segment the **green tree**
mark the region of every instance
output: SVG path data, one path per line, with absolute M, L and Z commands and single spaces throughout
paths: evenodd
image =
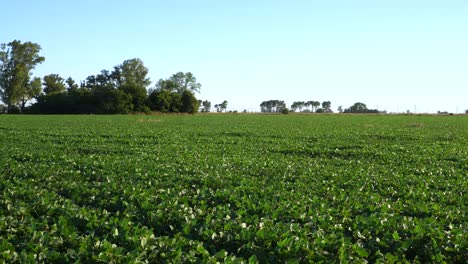
M 376 109 L 368 109 L 365 103 L 357 102 L 355 104 L 344 110 L 344 113 L 379 113 L 381 112 Z
M 221 111 L 226 111 L 228 103 L 225 99 L 221 104 L 219 104 L 220 111 L 223 112 Z
M 305 105 L 306 107 L 306 102 L 302 101 L 295 101 L 297 102 L 293 102 L 292 106 L 291 104 L 291 109 L 294 113 L 297 110 L 299 110 L 299 112 L 302 112 L 302 109 Z
M 66 82 L 67 86 L 67 91 L 71 92 L 72 91 L 77 91 L 79 87 L 78 86 L 75 82 L 70 76 L 65 82 Z
M 193 113 L 192 114 L 197 112 L 199 107 L 199 103 L 198 101 L 192 92 L 188 90 L 185 90 L 182 95 L 182 105 L 181 112 L 189 113 Z
M 260 104 L 261 110 L 261 112 L 266 113 L 280 113 L 285 109 L 287 108 L 285 102 L 280 100 L 268 100 L 270 101 L 265 101 Z
M 114 67 L 114 71 L 111 73 L 105 72 L 106 74 L 102 73 L 102 75 L 106 77 L 108 81 L 112 81 L 118 89 L 123 91 L 131 97 L 133 111 L 142 111 L 144 107 L 145 100 L 147 95 L 147 88 L 151 83 L 149 77 L 147 77 L 148 73 L 148 69 L 144 66 L 143 61 L 137 58 L 125 60 L 122 64 Z
M 33 80 L 28 83 L 27 87 L 26 92 L 23 96 L 21 100 L 21 109 L 23 109 L 24 111 L 27 101 L 28 101 L 34 98 L 37 98 L 41 93 L 42 89 L 42 85 L 41 80 L 39 77 L 34 77 Z
M 57 74 L 51 74 L 44 76 L 43 81 L 44 89 L 44 93 L 47 95 L 62 93 L 66 91 L 65 82 L 64 84 L 64 79 Z
M 156 83 L 155 88 L 155 90 L 173 92 L 178 92 L 178 86 L 176 82 L 169 80 L 165 80 L 161 79 Z
M 176 84 L 176 88 L 177 92 L 181 95 L 187 90 L 193 93 L 197 92 L 199 93 L 200 92 L 201 84 L 197 82 L 197 80 L 194 75 L 190 72 L 185 73 L 181 72 L 172 75 L 169 79 L 171 81 Z
M 312 112 L 316 112 L 318 109 L 319 106 L 320 108 L 320 102 L 318 101 L 311 101 L 311 105 L 313 109 L 312 108 Z
M 210 112 L 211 108 L 211 102 L 207 100 L 203 100 L 205 101 L 202 101 L 201 106 L 202 104 L 202 110 L 200 111 L 205 112 Z
M 147 104 L 151 110 L 160 112 L 165 113 L 176 113 L 181 111 L 182 105 L 182 100 L 181 96 L 176 93 L 165 90 L 159 90 L 155 89 L 155 90 L 150 91 L 149 95 L 147 99 Z
M 43 62 L 45 58 L 39 55 L 41 48 L 38 44 L 30 42 L 21 43 L 21 41 L 15 40 L 7 44 L 0 44 L 0 96 L 3 102 L 6 103 L 9 110 L 14 106 L 25 105 L 24 101 L 28 98 L 30 93 L 28 87 L 32 87 L 30 80 L 31 73 L 35 66 Z
M 349 107 L 346 112 L 353 113 L 364 113 L 368 111 L 366 104 L 360 102 L 356 102 L 353 106 Z
M 313 101 L 308 101 L 304 102 L 304 106 L 306 107 L 307 110 L 310 106 L 312 106 Z M 313 107 L 312 110 L 313 112 Z
M 331 102 L 329 101 L 324 101 L 323 103 L 322 101 L 322 106 L 323 112 L 328 113 L 332 113 L 331 106 Z

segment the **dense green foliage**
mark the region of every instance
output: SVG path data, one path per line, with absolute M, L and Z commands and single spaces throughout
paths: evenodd
M 378 113 L 380 112 L 376 109 L 371 109 L 367 108 L 366 104 L 359 102 L 358 102 L 343 111 L 345 112 L 343 113 Z
M 463 263 L 467 260 L 466 200 L 468 161 L 468 119 L 464 116 L 381 116 L 303 115 L 214 115 L 187 116 L 0 116 L 0 259 L 8 263 L 45 262 L 117 263 L 130 262 L 238 262 L 242 261 L 279 263 L 292 262 L 351 262 L 363 260 L 381 263 L 412 262 Z
M 0 99 L 6 106 L 0 105 L 0 113 L 6 112 L 12 114 L 22 113 L 39 114 L 121 114 L 133 112 L 146 112 L 154 111 L 196 113 L 200 104 L 193 93 L 200 92 L 201 85 L 190 71 L 186 73 L 180 72 L 174 74 L 167 80 L 161 80 L 148 92 L 151 82 L 148 76 L 149 71 L 144 65 L 143 61 L 138 58 L 129 59 L 118 65 L 111 71 L 103 69 L 98 75 L 90 75 L 78 86 L 71 77 L 65 79 L 57 74 L 50 74 L 43 77 L 43 84 L 39 77 L 31 78 L 32 72 L 36 65 L 43 62 L 45 58 L 39 55 L 40 45 L 30 42 L 22 43 L 16 40 L 6 44 L 0 44 Z M 166 102 L 168 92 L 171 100 Z M 155 98 L 161 94 L 164 98 Z M 33 104 L 27 107 L 28 102 Z M 160 107 L 162 101 L 164 107 Z
M 19 107 L 24 109 L 26 102 L 36 96 L 40 93 L 40 88 L 38 89 L 38 81 L 40 86 L 40 80 L 33 78 L 31 81 L 31 73 L 35 66 L 43 62 L 46 59 L 38 54 L 41 48 L 38 44 L 30 42 L 23 42 L 15 40 L 7 44 L 0 44 L 0 98 L 7 106 L 9 113 L 16 112 Z

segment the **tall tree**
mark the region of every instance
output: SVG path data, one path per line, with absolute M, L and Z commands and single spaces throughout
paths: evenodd
M 285 109 L 287 109 L 285 102 L 281 100 L 268 100 L 270 101 L 265 101 L 260 104 L 261 110 L 261 112 L 268 113 L 280 113 Z
M 45 76 L 44 75 L 43 82 L 44 88 L 44 92 L 47 96 L 48 95 L 56 94 L 65 92 L 66 88 L 64 83 L 64 79 L 57 74 L 50 74 Z
M 366 104 L 360 102 L 356 102 L 354 105 L 344 110 L 344 113 L 381 113 L 376 109 L 368 109 L 366 105 Z
M 116 80 L 119 86 L 131 85 L 135 85 L 139 87 L 147 88 L 151 83 L 149 77 L 147 77 L 148 73 L 148 69 L 144 65 L 143 61 L 138 58 L 129 59 L 124 61 L 121 65 L 114 67 L 114 71 L 110 74 L 112 78 Z
M 302 101 L 295 101 L 297 102 L 293 102 L 293 104 L 291 106 L 291 110 L 294 111 L 299 110 L 299 112 L 301 112 L 303 107 L 305 106 L 306 102 Z
M 332 112 L 331 107 L 331 102 L 329 101 L 326 101 L 322 102 L 322 107 L 324 112 L 326 113 L 330 113 Z
M 151 82 L 148 76 L 148 69 L 144 66 L 143 61 L 137 58 L 125 60 L 122 64 L 114 67 L 114 71 L 108 74 L 110 80 L 114 82 L 118 89 L 123 91 L 131 97 L 133 111 L 139 111 L 143 110 L 145 101 L 147 94 L 147 88 Z
M 202 112 L 210 112 L 211 108 L 211 102 L 207 100 L 203 100 L 201 104 L 203 108 L 202 107 Z
M 181 112 L 190 113 L 192 114 L 197 112 L 199 107 L 199 105 L 198 101 L 192 92 L 188 90 L 185 90 L 182 95 L 181 97 L 182 103 Z
M 42 89 L 42 85 L 41 80 L 39 77 L 36 77 L 28 83 L 26 89 L 26 93 L 24 93 L 21 99 L 21 109 L 24 110 L 27 102 L 32 99 L 38 97 L 41 93 Z
M 172 75 L 169 79 L 171 81 L 175 83 L 176 85 L 177 92 L 182 95 L 184 91 L 188 90 L 189 91 L 193 93 L 198 92 L 200 92 L 201 84 L 197 82 L 197 80 L 194 75 L 190 72 L 185 73 L 181 72 Z
M 224 111 L 226 111 L 228 103 L 225 99 L 220 105 L 219 103 L 219 107 L 222 113 L 223 110 Z
M 66 81 L 65 81 L 67 85 L 67 89 L 69 92 L 73 91 L 77 91 L 79 87 L 78 86 L 75 82 L 70 76 Z
M 176 82 L 169 80 L 165 80 L 161 79 L 156 83 L 155 88 L 155 90 L 171 92 L 178 92 L 178 87 Z
M 303 103 L 305 104 L 304 105 L 307 109 L 311 106 L 312 106 L 313 101 L 307 101 Z M 313 112 L 313 107 L 312 110 Z
M 313 107 L 313 111 L 312 109 L 313 113 L 314 111 L 316 112 L 318 108 L 319 106 L 320 108 L 320 102 L 318 101 L 311 101 L 311 106 Z
M 38 44 L 30 42 L 21 43 L 21 41 L 15 40 L 7 44 L 1 44 L 0 49 L 0 96 L 3 102 L 7 104 L 9 110 L 12 106 L 25 105 L 21 102 L 28 98 L 28 87 L 31 87 L 30 79 L 31 73 L 35 66 L 43 62 L 45 58 L 39 55 L 41 48 Z

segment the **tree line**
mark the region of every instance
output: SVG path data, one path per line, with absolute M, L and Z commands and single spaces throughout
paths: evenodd
M 0 44 L 0 98 L 6 105 L 6 109 L 8 113 L 82 114 L 110 114 L 154 111 L 176 113 L 196 113 L 202 104 L 204 110 L 209 111 L 211 104 L 207 101 L 202 102 L 195 97 L 195 93 L 200 92 L 201 85 L 193 74 L 180 72 L 174 74 L 167 79 L 160 79 L 153 88 L 149 88 L 151 82 L 148 76 L 148 70 L 144 65 L 143 61 L 137 58 L 129 59 L 109 70 L 102 70 L 99 74 L 89 76 L 78 85 L 70 76 L 66 79 L 57 74 L 50 74 L 43 77 L 31 77 L 36 66 L 44 62 L 45 58 L 39 55 L 41 49 L 40 44 L 15 40 L 7 44 Z M 31 106 L 26 104 L 35 99 Z M 225 110 L 227 102 L 223 104 Z
M 297 101 L 292 104 L 290 108 L 287 108 L 286 103 L 281 100 L 267 100 L 269 101 L 264 101 L 260 104 L 260 108 L 262 113 L 287 113 L 290 111 L 294 112 L 323 113 L 333 113 L 331 106 L 331 101 L 323 101 L 321 105 L 319 101 Z M 320 108 L 318 107 L 323 106 Z
M 267 100 L 269 101 L 264 101 L 260 104 L 260 108 L 262 113 L 289 113 L 289 111 L 295 112 L 312 113 L 333 113 L 333 110 L 331 108 L 331 101 L 324 101 L 321 103 L 318 101 L 309 100 L 311 101 L 296 101 L 291 104 L 290 108 L 287 108 L 286 103 L 281 100 Z M 344 109 L 340 105 L 338 108 L 338 113 L 384 113 L 375 109 L 371 109 L 367 108 L 366 104 L 358 102 L 348 108 Z
M 198 100 L 194 94 L 200 92 L 201 85 L 191 72 L 178 72 L 166 79 L 160 79 L 152 88 L 148 72 L 142 60 L 135 58 L 126 60 L 111 70 L 102 70 L 99 74 L 89 76 L 78 84 L 69 76 L 66 80 L 58 74 L 52 73 L 41 78 L 32 76 L 32 72 L 36 66 L 44 62 L 45 58 L 39 54 L 41 47 L 36 43 L 15 40 L 7 44 L 0 44 L 0 98 L 6 105 L 6 112 L 11 113 L 75 114 L 123 114 L 133 112 L 147 112 L 156 111 L 166 113 L 182 113 L 211 112 L 211 102 L 207 100 Z M 283 100 L 269 100 L 261 103 L 260 107 L 261 113 L 280 113 L 297 112 L 320 113 L 333 113 L 330 101 L 294 101 L 289 109 Z M 338 107 L 338 113 L 381 113 L 375 109 L 368 109 L 364 103 L 359 102 L 345 109 Z M 226 112 L 228 101 L 224 101 L 214 106 L 216 112 Z

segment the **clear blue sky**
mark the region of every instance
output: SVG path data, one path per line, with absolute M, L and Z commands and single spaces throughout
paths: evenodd
M 103 69 L 110 69 L 124 60 L 136 57 L 141 58 L 150 71 L 150 77 L 153 82 L 179 71 L 192 71 L 202 84 L 201 94 L 196 97 L 210 100 L 213 105 L 228 99 L 230 109 L 259 110 L 259 105 L 263 100 L 276 99 L 285 100 L 288 105 L 297 100 L 331 100 L 333 111 L 339 106 L 347 107 L 358 101 L 366 103 L 370 108 L 392 111 L 404 111 L 431 112 L 442 110 L 454 112 L 468 109 L 468 0 L 331 0 L 327 1 L 301 0 L 280 1 L 270 0 L 226 0 L 116 1 L 82 0 L 78 1 L 26 0 L 4 1 L 1 5 L 2 23 L 0 27 L 0 43 L 7 43 L 14 39 L 39 43 L 47 60 L 33 71 L 35 76 L 57 73 L 66 78 L 70 76 L 78 82 Z

